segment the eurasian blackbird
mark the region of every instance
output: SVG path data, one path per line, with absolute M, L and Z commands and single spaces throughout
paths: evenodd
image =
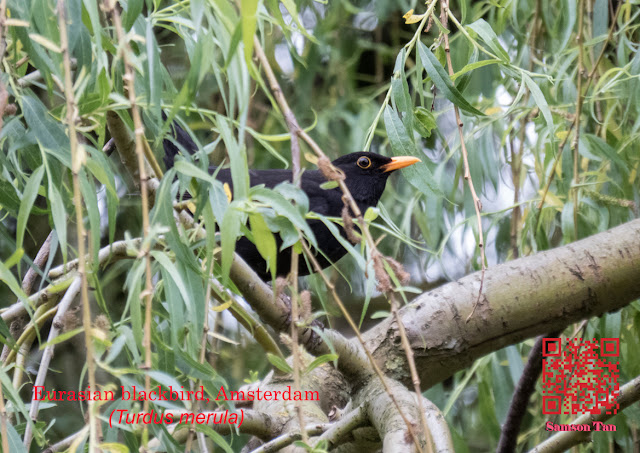
M 376 206 L 384 190 L 389 175 L 394 171 L 419 162 L 418 158 L 408 156 L 388 157 L 372 152 L 354 152 L 335 159 L 332 164 L 344 173 L 346 185 L 362 213 L 370 207 Z M 337 187 L 328 190 L 320 186 L 328 181 L 320 170 L 307 170 L 302 173 L 301 188 L 309 198 L 309 210 L 328 217 L 340 217 L 344 206 L 342 198 L 343 192 Z M 316 253 L 316 258 L 323 268 L 335 262 L 346 254 L 346 250 L 324 224 L 318 220 L 312 219 L 307 221 L 314 234 L 321 253 Z M 187 152 L 192 153 L 196 151 L 197 147 L 190 137 L 175 121 L 172 127 L 173 139 L 164 139 L 163 144 L 165 152 L 164 162 L 168 170 L 173 166 L 175 157 L 179 152 L 178 144 Z M 271 275 L 264 260 L 253 243 L 244 236 L 237 241 L 236 251 L 254 270 L 264 281 L 271 281 Z M 272 188 L 285 181 L 292 182 L 292 170 L 249 170 L 250 186 L 263 185 L 268 188 Z M 276 262 L 276 275 L 286 276 L 291 270 L 291 248 L 280 251 L 282 241 L 276 233 L 278 252 Z M 216 179 L 233 187 L 230 169 L 220 169 L 216 175 Z M 299 260 L 299 275 L 307 275 L 311 272 L 302 256 Z M 213 174 L 217 167 L 211 166 L 208 173 Z M 344 229 L 338 226 L 340 233 L 346 237 Z

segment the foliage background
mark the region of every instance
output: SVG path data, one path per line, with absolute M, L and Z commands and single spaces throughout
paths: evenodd
M 159 160 L 167 128 L 160 116 L 161 109 L 183 121 L 202 145 L 202 152 L 177 170 L 183 189 L 196 168 L 230 157 L 237 168 L 284 168 L 290 164 L 288 131 L 252 56 L 252 34 L 259 37 L 297 118 L 331 158 L 357 150 L 420 155 L 425 165 L 390 180 L 372 229 L 384 236 L 380 249 L 401 261 L 412 275 L 405 297 L 481 268 L 474 204 L 465 182 L 461 146 L 450 97 L 463 109 L 463 129 L 472 181 L 480 196 L 488 266 L 568 243 L 638 217 L 640 73 L 638 1 L 451 1 L 451 13 L 465 28 L 448 25 L 456 91 L 427 70 L 428 46 L 446 72 L 442 25 L 433 19 L 406 25 L 402 15 L 411 9 L 422 15 L 430 5 L 407 1 L 241 1 L 241 6 L 224 0 L 160 1 L 133 0 L 119 3 L 135 66 L 137 104 L 142 108 L 146 137 Z M 1 78 L 17 113 L 5 116 L 0 138 L 0 180 L 2 281 L 0 292 L 3 307 L 17 301 L 19 283 L 51 228 L 55 230 L 55 254 L 46 268 L 76 257 L 76 242 L 62 60 L 56 5 L 50 0 L 10 0 Z M 118 42 L 108 14 L 93 0 L 70 0 L 66 2 L 71 57 L 75 59 L 74 88 L 81 141 L 87 156 L 82 182 L 91 255 L 93 312 L 107 315 L 106 338 L 98 350 L 109 349 L 111 363 L 98 372 L 100 382 L 141 382 L 139 372 L 120 376 L 112 369 L 135 369 L 141 364 L 141 311 L 137 302 L 142 286 L 143 259 L 125 260 L 97 270 L 97 250 L 118 239 L 141 236 L 139 197 L 114 153 L 109 158 L 101 151 L 108 137 L 105 112 L 114 111 L 133 128 L 123 83 L 122 44 Z M 171 231 L 154 261 L 156 280 L 154 336 L 154 369 L 164 384 L 204 378 L 210 391 L 225 381 L 232 389 L 272 368 L 261 349 L 225 314 L 215 317 L 219 333 L 241 344 L 215 340 L 208 363 L 197 364 L 204 300 L 203 272 L 182 231 Z M 532 341 L 526 341 L 486 357 L 426 393 L 446 414 L 460 452 L 494 450 L 510 399 Z M 364 328 L 387 314 L 388 304 L 375 289 L 374 274 L 358 249 L 328 272 Z M 621 383 L 640 374 L 640 305 L 636 302 L 624 310 L 589 321 L 582 336 L 621 337 Z M 78 335 L 59 347 L 47 387 L 72 389 L 81 387 L 83 344 Z M 589 448 L 595 451 L 630 451 L 639 434 L 640 413 L 636 406 L 610 420 L 618 427 L 617 433 L 600 434 Z M 73 404 L 67 411 L 44 409 L 35 440 L 54 442 L 80 429 L 83 414 Z M 328 324 L 343 327 L 342 319 L 317 275 L 302 281 L 314 294 L 314 310 L 328 314 Z M 531 447 L 545 438 L 538 391 L 523 426 L 522 445 Z M 166 179 L 151 215 L 153 224 L 170 225 L 171 179 Z M 236 193 L 227 225 L 234 225 L 260 206 Z M 218 441 L 238 450 L 246 438 L 229 437 Z M 118 440 L 137 450 L 139 438 L 128 434 Z M 37 370 L 38 351 L 33 349 L 26 371 Z M 303 147 L 305 166 L 313 169 L 313 154 Z M 24 413 L 17 416 L 16 436 L 24 430 Z M 29 399 L 30 385 L 19 389 L 25 402 Z M 15 373 L 10 364 L 5 364 L 3 379 Z M 107 441 L 118 441 L 115 431 L 106 431 Z M 166 230 L 154 229 L 154 240 Z M 14 394 L 4 396 L 20 406 Z M 270 216 L 287 217 L 276 209 Z

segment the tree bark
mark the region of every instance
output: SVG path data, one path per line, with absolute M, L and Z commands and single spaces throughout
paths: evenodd
M 560 330 L 577 321 L 620 309 L 640 296 L 640 220 L 635 220 L 612 229 L 561 247 L 492 267 L 486 271 L 482 294 L 477 309 L 468 322 L 465 321 L 478 297 L 481 273 L 477 272 L 418 296 L 412 303 L 402 309 L 400 313 L 411 344 L 424 390 L 468 366 L 476 359 L 498 349 L 550 331 Z M 410 378 L 396 323 L 390 317 L 365 333 L 367 346 L 388 376 L 409 385 Z

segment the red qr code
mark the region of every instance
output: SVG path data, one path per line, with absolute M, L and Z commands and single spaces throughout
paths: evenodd
M 545 338 L 543 342 L 542 357 L 543 414 L 616 414 L 619 407 L 617 400 L 619 393 L 619 362 L 611 359 L 619 357 L 619 338 L 605 338 L 591 341 L 578 338 L 569 339 L 553 338 Z

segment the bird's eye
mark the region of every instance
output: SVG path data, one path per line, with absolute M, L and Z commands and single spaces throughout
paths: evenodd
M 368 169 L 371 165 L 371 160 L 367 157 L 361 157 L 357 160 L 357 164 L 360 168 L 364 169 Z

